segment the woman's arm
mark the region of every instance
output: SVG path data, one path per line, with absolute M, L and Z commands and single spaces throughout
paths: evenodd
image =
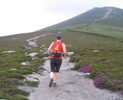
M 66 58 L 66 56 L 67 52 L 66 47 L 64 43 L 62 44 L 63 48 L 64 58 Z
M 48 51 L 51 55 L 51 50 L 53 43 L 54 42 L 52 42 L 48 49 Z

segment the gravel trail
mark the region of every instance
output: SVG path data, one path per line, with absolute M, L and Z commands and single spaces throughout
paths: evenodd
M 58 85 L 57 87 L 53 87 L 49 88 L 48 84 L 49 84 L 50 77 L 49 76 L 49 70 L 50 66 L 49 59 L 46 60 L 43 67 L 48 70 L 44 73 L 44 75 L 40 77 L 39 76 L 40 83 L 38 87 L 37 88 L 33 88 L 33 90 L 31 90 L 30 96 L 27 98 L 30 100 L 123 100 L 123 97 L 120 95 L 107 90 L 101 90 L 97 88 L 94 87 L 93 82 L 92 80 L 88 78 L 82 73 L 75 71 L 70 70 L 74 65 L 74 64 L 69 62 L 69 57 L 65 58 L 67 59 L 63 59 L 63 62 L 60 71 L 60 75 L 59 79 L 57 83 Z

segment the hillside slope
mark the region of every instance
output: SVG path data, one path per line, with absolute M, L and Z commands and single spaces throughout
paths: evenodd
M 104 7 L 100 8 L 96 7 L 86 12 L 72 18 L 63 22 L 57 24 L 47 28 L 52 28 L 60 26 L 60 27 L 63 26 L 70 25 L 85 24 L 89 24 L 96 23 L 106 25 L 117 26 L 121 26 L 119 27 L 123 26 L 122 19 L 123 21 L 123 9 L 121 9 L 113 7 Z
M 122 26 L 123 28 L 123 21 L 122 23 L 123 17 L 123 9 L 121 9 L 113 7 L 107 7 L 97 8 L 98 7 L 94 8 L 88 11 L 77 16 L 75 16 L 75 17 L 65 21 L 49 27 L 42 29 L 45 30 L 68 30 L 73 31 L 86 32 L 90 34 L 94 33 L 93 34 L 103 35 L 115 38 L 122 39 L 123 39 L 123 31 Z M 42 31 L 43 30 L 39 30 L 38 32 Z

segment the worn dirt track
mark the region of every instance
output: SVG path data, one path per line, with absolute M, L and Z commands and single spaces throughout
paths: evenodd
M 39 87 L 36 88 L 30 93 L 29 100 L 123 100 L 122 96 L 112 92 L 105 90 L 101 90 L 97 88 L 94 87 L 93 82 L 92 80 L 86 77 L 85 76 L 85 75 L 79 72 L 70 70 L 70 68 L 74 66 L 75 65 L 69 62 L 69 57 L 65 59 L 64 58 L 61 68 L 60 75 L 59 79 L 57 83 L 58 85 L 57 87 L 53 87 L 49 88 L 48 86 L 50 78 L 49 77 L 49 72 L 45 72 L 44 75 L 39 78 L 40 82 Z M 45 60 L 47 61 L 44 64 L 44 69 L 45 67 L 48 71 L 49 69 L 49 60 Z

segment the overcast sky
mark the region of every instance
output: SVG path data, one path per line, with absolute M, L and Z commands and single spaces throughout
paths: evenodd
M 4 36 L 14 34 L 29 32 L 35 31 L 41 29 L 55 24 L 71 18 L 87 11 L 95 7 L 100 7 L 111 6 L 121 8 L 123 9 L 123 0 L 0 0 L 0 36 Z

